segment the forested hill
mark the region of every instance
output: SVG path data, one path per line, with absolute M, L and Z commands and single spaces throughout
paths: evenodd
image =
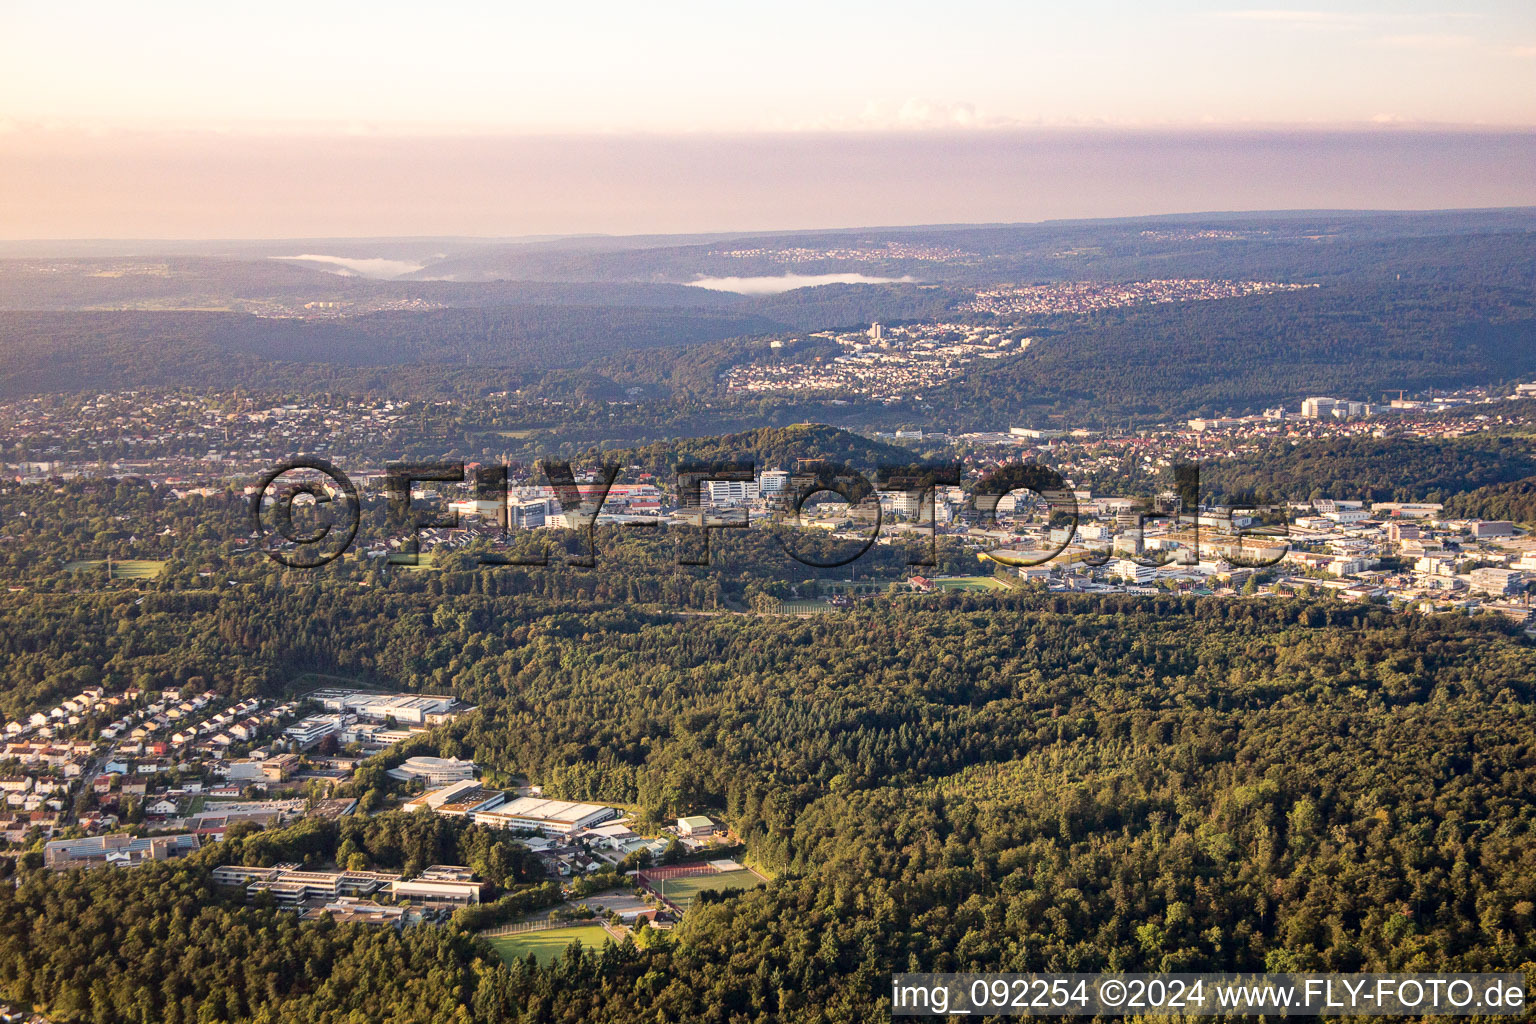
M 784 427 L 767 427 L 721 436 L 667 440 L 636 448 L 613 448 L 589 454 L 624 465 L 637 465 L 646 471 L 670 477 L 679 462 L 706 462 L 752 460 L 759 471 L 776 468 L 793 471 L 799 459 L 818 459 L 835 464 L 845 464 L 867 474 L 880 467 L 908 465 L 918 460 L 910 449 L 882 443 L 824 424 L 798 424 Z
M 1280 402 L 1292 408 L 1307 394 L 1343 394 L 1378 401 L 1383 392 L 1410 391 L 1521 379 L 1536 373 L 1536 294 L 1527 289 L 1481 288 L 1431 289 L 1394 284 L 1375 286 L 1333 286 L 1272 295 L 1158 307 L 1070 326 L 1046 335 L 1020 357 L 979 367 L 928 396 L 922 404 L 933 422 L 965 427 L 1026 414 L 1037 424 L 1104 425 L 1218 414 L 1253 414 Z
M 678 424 L 697 417 L 708 430 L 803 421 L 958 430 L 996 429 L 1013 423 L 1099 427 L 1251 412 L 1318 393 L 1378 400 L 1382 393 L 1496 383 L 1536 375 L 1536 293 L 1529 271 L 1536 243 L 1529 210 L 1472 214 L 1379 216 L 1320 213 L 978 228 L 923 228 L 740 238 L 741 251 L 714 240 L 567 242 L 524 248 L 474 246 L 449 260 L 469 275 L 459 280 L 362 281 L 251 254 L 239 259 L 0 260 L 0 400 L 38 393 L 180 386 L 460 399 L 512 391 L 563 404 L 563 422 L 538 423 L 551 429 L 589 425 L 581 441 L 690 432 Z M 827 363 L 842 351 L 813 332 L 854 328 L 875 319 L 1005 326 L 1034 338 L 1023 355 L 960 365 L 958 379 L 878 402 L 859 392 L 726 392 L 721 374 L 746 362 Z M 1172 278 L 1317 286 L 1228 299 L 990 314 L 966 307 L 976 287 L 1065 281 L 1146 281 Z M 687 286 L 704 275 L 785 274 L 860 274 L 880 284 L 830 284 L 767 295 L 735 294 Z M 929 256 L 887 260 L 887 243 Z M 505 269 L 530 279 L 495 279 Z
M 1458 505 L 1489 500 L 1518 481 L 1536 476 L 1536 445 L 1526 436 L 1474 436 L 1470 438 L 1434 441 L 1403 437 L 1383 438 L 1348 438 L 1293 444 L 1278 440 L 1260 454 L 1234 459 L 1216 459 L 1201 463 L 1201 492 L 1216 501 L 1245 493 L 1260 501 L 1306 500 L 1333 495 L 1372 501 L 1446 501 L 1459 494 Z M 1477 499 L 1465 493 L 1483 489 Z
M 276 319 L 233 313 L 166 312 L 62 313 L 0 312 L 0 399 L 36 393 L 156 386 L 254 387 L 301 391 L 316 385 L 354 391 L 389 390 L 390 370 L 428 366 L 436 380 L 424 381 L 419 373 L 402 372 L 396 380 L 410 380 L 439 395 L 456 386 L 479 389 L 516 388 L 551 368 L 579 366 L 621 350 L 696 343 L 781 329 L 777 322 L 753 315 L 703 309 L 533 305 L 501 308 L 379 313 L 347 320 Z

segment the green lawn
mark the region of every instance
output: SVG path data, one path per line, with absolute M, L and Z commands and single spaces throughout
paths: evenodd
M 160 575 L 167 563 L 160 560 L 150 560 L 131 559 L 112 562 L 111 579 L 154 579 Z M 66 569 L 73 571 L 99 571 L 105 566 L 105 560 L 90 560 L 67 563 Z
M 722 892 L 740 891 L 764 884 L 766 879 L 749 869 L 742 868 L 737 870 L 708 875 L 689 876 L 665 880 L 664 891 L 667 899 L 674 903 L 682 910 L 686 911 L 696 899 L 699 892 L 711 889 Z
M 1007 585 L 992 576 L 968 576 L 964 577 L 949 577 L 933 579 L 935 586 L 940 589 L 973 591 L 1000 590 L 1007 589 Z
M 591 924 L 528 932 L 512 935 L 489 937 L 487 939 L 503 959 L 509 963 L 515 959 L 523 959 L 532 951 L 540 964 L 547 964 L 560 957 L 573 939 L 578 940 L 586 947 L 599 948 L 606 942 L 611 941 L 611 937 L 601 925 Z
M 789 600 L 780 602 L 779 611 L 783 613 L 800 615 L 825 613 L 834 610 L 834 606 L 827 602 L 819 600 Z

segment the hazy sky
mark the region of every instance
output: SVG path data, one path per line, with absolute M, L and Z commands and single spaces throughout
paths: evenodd
M 926 220 L 985 220 L 1282 205 L 1438 206 L 1536 203 L 1524 160 L 1536 121 L 1536 3 L 1526 0 L 1445 4 L 1408 1 L 1278 7 L 1186 0 L 1174 3 L 798 3 L 372 4 L 46 3 L 0 3 L 0 237 L 286 235 L 678 230 Z M 1479 126 L 1458 168 L 1457 145 L 1404 127 Z M 1025 201 L 1018 188 L 1068 189 L 1079 175 L 1084 192 Z M 1070 166 L 1073 158 L 1111 162 L 1128 181 L 1116 190 L 1103 167 Z M 1275 150 L 1273 139 L 1314 140 L 1293 153 Z M 1345 157 L 1353 179 L 1319 161 Z M 1044 161 L 1044 169 L 1013 167 L 1008 160 Z M 1440 140 L 1419 151 L 1402 139 Z

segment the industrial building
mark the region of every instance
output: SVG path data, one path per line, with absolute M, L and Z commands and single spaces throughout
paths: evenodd
M 408 899 L 418 901 L 467 904 L 480 903 L 485 891 L 485 883 L 472 881 L 472 871 L 466 866 L 433 865 L 411 880 L 399 880 L 391 883 L 390 892 L 398 900 Z
M 676 827 L 679 835 L 690 838 L 711 836 L 717 833 L 719 829 L 715 822 L 707 816 L 701 815 L 678 817 Z
M 474 779 L 460 781 L 426 793 L 405 803 L 402 809 L 413 812 L 425 810 L 451 817 L 471 817 L 478 812 L 491 810 L 502 804 L 506 794 L 499 790 L 482 788 Z
M 451 696 L 373 692 L 338 688 L 327 688 L 310 693 L 309 698 L 317 702 L 328 711 L 349 714 L 372 721 L 394 721 L 402 725 L 430 725 L 445 721 L 466 710 Z
M 592 804 L 578 803 L 525 796 L 512 801 L 494 810 L 475 813 L 472 817 L 476 823 L 506 828 L 535 830 L 552 834 L 568 834 L 618 816 L 620 812 L 615 808 Z

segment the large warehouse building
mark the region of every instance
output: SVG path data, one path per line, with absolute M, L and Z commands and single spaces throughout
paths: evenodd
M 533 829 L 552 834 L 567 834 L 620 815 L 617 809 L 595 804 L 577 803 L 526 796 L 512 801 L 493 810 L 474 813 L 473 819 L 476 823 L 516 829 Z

